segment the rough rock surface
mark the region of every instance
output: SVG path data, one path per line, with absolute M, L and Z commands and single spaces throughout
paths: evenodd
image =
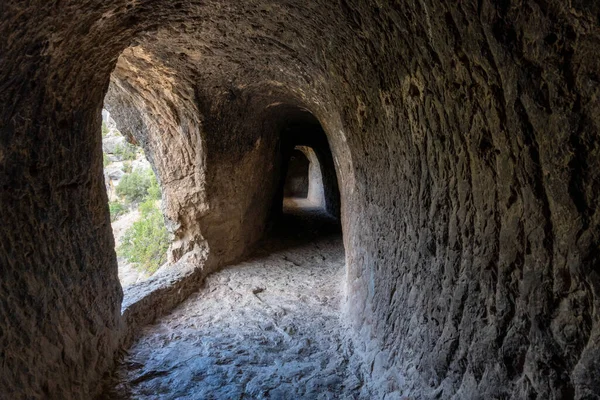
M 206 272 L 244 255 L 263 234 L 277 199 L 282 172 L 281 133 L 308 112 L 317 117 L 328 137 L 341 193 L 341 213 L 347 262 L 345 314 L 357 334 L 357 346 L 372 369 L 371 381 L 383 390 L 424 398 L 594 398 L 600 393 L 600 215 L 596 206 L 600 199 L 600 3 L 580 0 L 340 1 L 281 0 L 89 1 L 4 0 L 0 5 L 0 290 L 0 391 L 13 398 L 86 398 L 97 391 L 100 376 L 110 369 L 124 333 L 120 311 L 121 295 L 103 184 L 100 128 L 103 97 L 124 111 L 115 121 L 129 125 L 145 147 L 165 191 L 165 210 L 175 239 L 171 260 L 194 259 L 190 254 L 208 254 Z M 168 302 L 178 297 L 175 290 L 162 292 Z
M 106 181 L 110 180 L 117 181 L 121 179 L 125 174 L 123 170 L 123 165 L 120 163 L 112 163 L 112 164 L 106 167 L 105 168 L 104 173 L 105 171 L 105 179 Z
M 110 136 L 112 137 L 107 137 L 102 140 L 102 147 L 104 152 L 109 154 L 114 155 L 120 147 L 124 146 L 126 143 L 125 137 L 121 136 Z

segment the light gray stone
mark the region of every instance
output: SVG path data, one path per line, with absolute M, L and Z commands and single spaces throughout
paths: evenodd
M 114 157 L 119 158 L 116 152 L 120 149 L 118 148 L 123 148 L 126 144 L 126 139 L 122 136 L 108 136 L 102 139 L 102 147 L 104 152 Z

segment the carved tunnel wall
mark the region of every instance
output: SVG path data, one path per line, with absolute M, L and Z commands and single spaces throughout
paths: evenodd
M 175 238 L 171 260 L 210 248 L 209 270 L 243 255 L 263 233 L 277 188 L 279 135 L 299 109 L 307 109 L 321 124 L 330 147 L 341 194 L 341 215 L 347 259 L 347 297 L 345 314 L 354 328 L 357 349 L 363 353 L 372 376 L 368 382 L 382 394 L 396 392 L 419 398 L 529 398 L 588 398 L 600 393 L 600 355 L 599 182 L 600 5 L 575 1 L 389 1 L 236 1 L 128 2 L 124 0 L 65 2 L 7 0 L 0 5 L 0 297 L 0 390 L 14 398 L 88 398 L 110 367 L 122 339 L 121 292 L 102 177 L 100 115 L 106 92 L 127 114 L 112 113 L 127 124 L 147 151 L 164 189 L 166 215 Z

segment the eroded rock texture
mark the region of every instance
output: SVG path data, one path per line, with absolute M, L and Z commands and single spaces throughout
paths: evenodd
M 165 214 L 174 237 L 171 261 L 208 253 L 207 272 L 244 255 L 264 233 L 281 194 L 283 133 L 318 120 L 326 134 L 339 182 L 347 268 L 347 315 L 357 333 L 356 342 L 372 372 L 370 383 L 382 394 L 397 391 L 418 398 L 593 398 L 600 394 L 599 233 L 599 157 L 600 5 L 581 1 L 318 1 L 165 1 L 90 0 L 83 2 L 6 0 L 0 6 L 0 239 L 1 391 L 13 398 L 87 398 L 109 367 L 121 339 L 120 290 L 102 178 L 100 118 L 104 97 L 121 130 L 143 144 L 164 189 Z

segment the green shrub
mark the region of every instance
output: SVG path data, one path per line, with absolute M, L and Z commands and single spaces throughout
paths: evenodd
M 116 188 L 116 192 L 118 196 L 123 197 L 129 202 L 136 203 L 143 201 L 148 197 L 148 190 L 156 179 L 151 169 L 142 171 L 138 170 L 124 176 L 123 177 Z
M 132 165 L 131 161 L 124 161 L 123 164 L 123 172 L 127 173 L 131 173 L 132 171 Z
M 109 211 L 110 209 L 111 222 L 113 222 L 120 216 L 124 214 L 128 211 L 127 207 L 121 203 L 120 203 L 116 201 L 114 202 L 109 202 Z
M 156 177 L 153 172 L 151 175 L 150 185 L 147 191 L 148 197 L 148 199 L 160 200 L 161 198 L 161 191 Z
M 114 154 L 117 156 L 122 160 L 135 160 L 137 157 L 137 151 L 136 147 L 130 144 L 125 142 L 125 143 L 119 145 L 115 147 Z
M 105 152 L 104 154 L 103 152 L 103 166 L 105 167 L 111 163 L 111 161 Z
M 155 272 L 160 266 L 166 262 L 166 254 L 169 244 L 168 233 L 165 226 L 163 216 L 157 205 L 157 200 L 149 199 L 140 205 L 141 218 L 137 221 L 125 232 L 120 245 L 117 250 L 118 254 L 126 259 L 137 267 L 151 274 Z

